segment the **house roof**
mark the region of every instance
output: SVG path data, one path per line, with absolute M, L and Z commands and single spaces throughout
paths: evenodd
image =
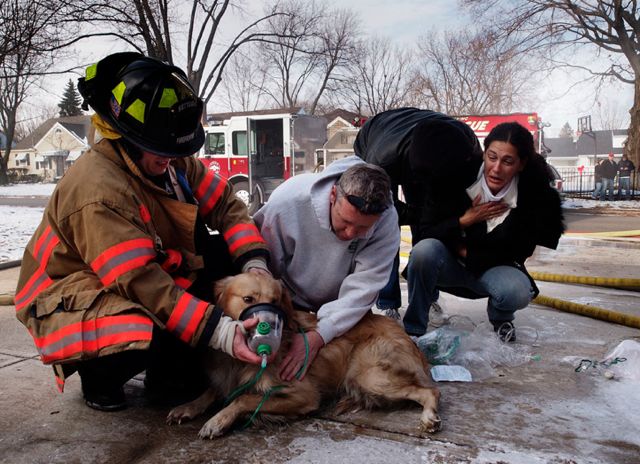
M 554 157 L 565 157 L 588 156 L 596 154 L 601 155 L 612 153 L 620 156 L 623 152 L 623 147 L 618 145 L 614 145 L 613 135 L 627 135 L 627 130 L 602 130 L 581 134 L 576 143 L 571 137 L 544 138 L 544 145 L 552 151 L 547 156 Z
M 569 156 L 573 157 L 577 155 L 576 154 L 575 143 L 571 137 L 559 137 L 555 138 L 545 137 L 544 140 L 544 144 L 550 151 L 547 156 L 554 157 L 564 157 Z
M 332 111 L 323 115 L 327 120 L 331 124 L 336 118 L 341 118 L 353 126 L 356 120 L 363 121 L 367 119 L 367 117 L 354 112 L 342 109 L 336 109 Z
M 580 155 L 607 154 L 611 152 L 615 154 L 622 154 L 623 150 L 622 147 L 617 147 L 613 145 L 613 131 L 608 130 L 606 131 L 594 131 L 591 133 L 583 133 L 579 138 L 576 145 L 576 150 L 579 156 Z M 595 136 L 594 138 L 591 134 Z
M 39 142 L 56 123 L 61 124 L 67 130 L 72 133 L 81 140 L 85 139 L 88 133 L 90 125 L 90 115 L 78 115 L 80 116 L 75 116 L 55 118 L 50 118 L 45 121 L 33 131 L 16 144 L 15 149 L 20 150 L 31 149 Z

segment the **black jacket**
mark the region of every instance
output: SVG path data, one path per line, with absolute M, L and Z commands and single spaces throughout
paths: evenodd
M 443 242 L 454 255 L 458 255 L 458 249 L 463 245 L 467 250 L 467 256 L 463 261 L 470 271 L 478 275 L 490 268 L 500 265 L 508 265 L 516 267 L 526 272 L 524 265 L 525 260 L 532 255 L 537 245 L 555 249 L 564 230 L 560 198 L 557 192 L 550 186 L 545 161 L 540 157 L 536 163 L 529 162 L 519 179 L 517 205 L 502 223 L 487 234 L 486 222 L 477 223 L 463 231 L 458 220 L 473 203 L 463 188 L 452 191 L 440 190 L 429 194 L 417 231 L 413 238 L 414 244 L 425 238 L 435 238 Z
M 635 166 L 633 162 L 631 160 L 627 159 L 622 159 L 618 164 L 618 173 L 620 177 L 630 177 L 634 170 L 635 170 Z
M 474 154 L 477 159 L 481 159 L 482 151 L 474 132 L 467 124 L 447 115 L 433 111 L 414 108 L 409 107 L 386 111 L 378 114 L 368 120 L 360 130 L 354 144 L 354 151 L 357 156 L 370 163 L 382 167 L 391 178 L 394 201 L 401 225 L 417 223 L 424 202 L 426 185 L 431 181 L 426 176 L 418 174 L 412 170 L 409 164 L 409 155 L 411 148 L 413 131 L 416 126 L 427 121 L 437 121 L 449 124 L 456 128 L 469 140 L 469 144 L 475 147 Z M 398 186 L 402 186 L 405 202 L 400 201 L 398 197 Z M 434 146 L 424 146 L 425 153 Z
M 605 159 L 601 166 L 601 172 L 602 178 L 612 179 L 615 178 L 617 171 L 617 163 L 608 159 Z

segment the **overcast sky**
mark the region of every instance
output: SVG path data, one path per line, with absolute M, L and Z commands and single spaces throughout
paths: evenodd
M 454 0 L 351 0 L 346 4 L 341 0 L 326 0 L 330 3 L 342 8 L 347 7 L 357 12 L 362 20 L 362 32 L 369 36 L 387 36 L 398 44 L 411 47 L 430 30 L 453 30 L 469 23 L 470 19 L 458 9 Z M 584 85 L 572 86 L 580 77 L 573 75 L 567 75 L 563 72 L 557 72 L 550 78 L 534 75 L 530 79 L 530 83 L 537 91 L 537 100 L 531 106 L 521 108 L 518 112 L 535 112 L 552 126 L 547 131 L 548 136 L 556 136 L 565 122 L 569 122 L 575 130 L 578 117 L 591 114 L 595 125 L 599 111 L 612 111 L 617 114 L 623 128 L 628 124 L 628 111 L 633 102 L 633 86 L 613 83 L 604 86 L 600 96 L 600 110 L 594 102 L 593 85 Z M 119 46 L 115 46 L 102 42 L 97 45 L 86 44 L 78 48 L 78 55 L 85 57 L 90 62 L 114 51 L 125 50 Z M 59 102 L 65 85 L 69 78 L 77 79 L 78 76 L 69 75 L 63 78 L 48 79 L 44 86 L 48 94 L 43 98 L 54 106 Z M 260 12 L 263 2 L 259 0 L 250 0 L 246 2 L 250 11 Z

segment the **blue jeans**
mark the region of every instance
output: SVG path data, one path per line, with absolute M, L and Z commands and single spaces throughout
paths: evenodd
M 478 298 L 489 297 L 487 309 L 488 317 L 494 326 L 514 319 L 514 312 L 527 306 L 534 296 L 535 291 L 528 276 L 517 268 L 509 266 L 497 266 L 489 269 L 478 277 L 469 272 L 445 246 L 440 240 L 426 238 L 413 247 L 409 260 L 407 277 L 409 294 L 409 304 L 403 320 L 405 331 L 411 335 L 421 336 L 427 332 L 428 316 L 431 303 L 437 299 L 439 290 L 465 297 Z
M 614 193 L 613 189 L 614 183 L 612 178 L 602 178 L 602 183 L 603 183 L 601 192 L 600 193 L 600 200 L 605 200 L 607 196 L 607 189 L 609 192 L 609 200 L 613 200 L 614 198 Z
M 598 181 L 597 183 L 596 181 L 594 192 L 593 191 L 592 198 L 595 199 L 599 199 L 600 196 L 602 191 L 602 181 Z
M 388 282 L 385 286 L 379 293 L 376 305 L 379 309 L 396 309 L 400 308 L 402 303 L 399 276 L 399 250 L 394 260 L 393 265 Z
M 623 189 L 626 193 L 626 197 L 625 195 L 626 200 L 630 200 L 631 195 L 630 194 L 630 177 L 620 177 L 619 180 L 618 196 L 621 200 L 622 198 L 622 193 Z

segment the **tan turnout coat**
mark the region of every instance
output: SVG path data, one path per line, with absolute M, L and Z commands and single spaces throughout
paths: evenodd
M 209 337 L 220 316 L 212 305 L 193 296 L 187 290 L 202 266 L 202 258 L 196 255 L 194 236 L 197 214 L 212 228 L 223 234 L 235 263 L 239 265 L 253 257 L 267 255 L 266 246 L 243 204 L 233 195 L 232 186 L 193 157 L 177 159 L 172 162 L 175 169 L 183 174 L 198 205 L 178 201 L 142 175 L 135 163 L 114 142 L 104 139 L 77 160 L 61 180 L 51 197 L 41 223 L 25 249 L 15 300 L 17 318 L 29 329 L 44 364 L 53 364 L 61 389 L 69 363 L 127 350 L 148 348 L 154 324 L 170 331 L 186 343 L 196 345 L 204 334 Z M 158 261 L 159 252 L 169 249 L 180 251 L 184 263 L 178 274 L 171 275 L 162 269 Z

